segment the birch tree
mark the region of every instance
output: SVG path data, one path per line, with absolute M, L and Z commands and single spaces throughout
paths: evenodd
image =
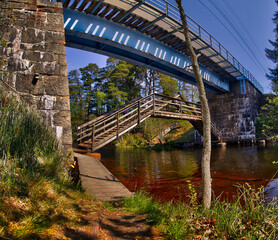
M 201 164 L 202 172 L 202 192 L 203 204 L 205 208 L 210 208 L 211 202 L 211 176 L 210 169 L 211 147 L 211 123 L 210 112 L 207 99 L 204 85 L 198 62 L 198 59 L 191 42 L 189 31 L 186 18 L 183 7 L 180 0 L 175 0 L 178 6 L 183 26 L 183 32 L 185 39 L 190 58 L 191 58 L 192 64 L 193 69 L 197 84 L 201 106 L 202 111 L 203 131 L 203 141 L 202 160 Z

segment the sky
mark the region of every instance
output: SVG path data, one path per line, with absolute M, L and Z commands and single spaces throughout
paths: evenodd
M 272 20 L 274 12 L 278 10 L 275 0 L 182 0 L 184 8 L 186 14 L 193 19 L 221 43 L 245 68 L 251 72 L 264 88 L 265 94 L 271 91 L 270 81 L 265 76 L 268 72 L 268 68 L 274 68 L 274 63 L 267 59 L 264 52 L 265 48 L 272 48 L 268 40 L 275 40 L 275 35 L 273 31 L 274 27 Z M 67 47 L 66 50 L 67 57 L 68 71 L 86 66 L 89 63 L 96 63 L 101 67 L 105 67 L 107 57 L 93 53 Z M 174 0 L 168 1 L 174 3 Z

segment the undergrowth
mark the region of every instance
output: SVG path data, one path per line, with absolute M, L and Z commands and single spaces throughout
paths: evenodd
M 130 211 L 137 214 L 146 214 L 148 218 L 148 222 L 156 226 L 166 235 L 168 239 L 223 239 L 278 239 L 278 205 L 273 203 L 266 206 L 264 199 L 263 189 L 255 190 L 248 185 L 239 186 L 239 191 L 233 202 L 220 201 L 220 197 L 213 200 L 211 210 L 204 209 L 201 204 L 197 202 L 196 193 L 191 184 L 191 192 L 188 197 L 189 201 L 185 203 L 177 202 L 160 203 L 154 200 L 143 191 L 139 191 L 134 198 L 125 199 L 123 203 L 124 207 Z
M 72 227 L 79 224 L 78 221 L 80 213 L 74 207 L 80 201 L 85 201 L 89 198 L 82 190 L 72 184 L 67 173 L 68 167 L 60 149 L 57 141 L 51 129 L 45 125 L 43 121 L 35 110 L 25 104 L 16 97 L 0 91 L 0 239 L 61 239 L 64 235 L 66 231 L 65 227 L 68 225 Z M 90 200 L 90 205 L 94 202 Z
M 28 106 L 22 102 L 17 97 L 9 95 L 3 92 L 0 92 L 0 153 L 1 165 L 13 169 L 17 167 L 33 173 L 42 171 L 45 174 L 52 175 L 52 176 L 63 169 L 63 157 L 56 138 L 51 130 L 43 121 L 36 110 Z

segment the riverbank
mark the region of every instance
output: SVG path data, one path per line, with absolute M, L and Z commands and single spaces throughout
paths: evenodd
M 0 92 L 0 215 L 0 239 L 18 239 L 22 240 L 41 239 L 85 239 L 165 239 L 235 239 L 239 237 L 247 239 L 277 239 L 278 209 L 276 204 L 265 205 L 262 189 L 259 193 L 248 186 L 242 190 L 234 203 L 227 203 L 214 199 L 211 210 L 205 210 L 197 200 L 197 193 L 192 183 L 187 183 L 189 187 L 188 202 L 184 203 L 177 202 L 159 203 L 140 191 L 135 197 L 111 203 L 95 200 L 82 190 L 78 185 L 73 184 L 68 173 L 71 163 L 62 154 L 57 141 L 51 130 L 45 126 L 35 110 L 26 106 L 16 99 L 4 95 Z
M 185 147 L 188 142 L 190 146 L 194 141 L 194 137 L 195 131 L 191 124 L 187 121 L 178 120 L 162 119 L 151 118 L 143 122 L 135 131 L 131 133 L 127 133 L 122 136 L 116 141 L 115 146 L 120 149 L 144 149 L 160 151 L 163 150 L 167 150 L 180 149 Z
M 17 179 L 22 183 L 14 186 L 15 194 L 1 196 L 0 213 L 0 238 L 5 239 L 86 239 L 169 239 L 173 240 L 188 239 L 276 239 L 278 235 L 278 206 L 273 204 L 265 206 L 262 191 L 256 191 L 248 187 L 242 189 L 234 203 L 221 202 L 215 198 L 211 210 L 205 210 L 197 200 L 197 194 L 192 185 L 188 203 L 160 203 L 154 200 L 146 193 L 138 192 L 136 197 L 110 203 L 95 200 L 89 196 L 81 189 L 69 183 L 61 182 L 45 178 L 39 180 L 20 174 Z M 20 186 L 24 186 L 29 195 L 22 196 L 15 193 Z M 5 182 L 1 182 L 1 190 L 4 186 Z
M 114 239 L 153 239 L 160 236 L 158 231 L 147 224 L 145 216 L 130 214 L 124 208 L 117 211 L 111 211 L 110 206 L 106 202 L 98 201 L 90 196 L 80 188 L 79 184 L 73 184 L 69 171 L 71 167 L 71 157 L 64 157 L 58 142 L 51 129 L 45 125 L 36 110 L 23 103 L 19 99 L 0 91 L 0 239 L 16 239 L 20 240 L 43 239 Z
M 95 200 L 82 190 L 70 184 L 59 183 L 49 179 L 42 179 L 38 181 L 29 181 L 23 183 L 27 184 L 28 196 L 23 197 L 16 194 L 12 194 L 1 197 L 0 210 L 0 239 L 18 239 L 22 240 L 41 239 L 85 239 L 158 239 L 160 235 L 157 229 L 148 225 L 146 220 L 146 216 L 138 214 L 133 214 L 123 209 L 119 209 L 111 211 L 110 205 L 105 202 Z M 0 187 L 3 189 L 3 182 Z

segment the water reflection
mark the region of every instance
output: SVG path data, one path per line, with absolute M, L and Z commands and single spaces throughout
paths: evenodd
M 182 200 L 186 198 L 188 186 L 187 180 L 190 180 L 195 186 L 200 193 L 201 188 L 201 176 L 200 165 L 202 150 L 200 149 L 165 151 L 160 152 L 143 150 L 120 150 L 112 148 L 107 148 L 102 150 L 102 160 L 105 166 L 121 181 L 132 191 L 143 188 L 152 193 L 156 197 L 164 200 L 177 199 Z M 218 195 L 224 192 L 223 197 L 231 197 L 237 190 L 236 184 L 250 183 L 253 187 L 266 186 L 275 173 L 278 165 L 273 165 L 272 161 L 277 161 L 277 155 L 278 149 L 275 145 L 264 147 L 248 147 L 240 148 L 236 147 L 218 148 L 213 149 L 211 162 L 212 182 L 213 189 L 216 195 Z M 278 185 L 276 180 L 269 185 L 267 193 L 270 197 L 278 195 L 277 191 Z

